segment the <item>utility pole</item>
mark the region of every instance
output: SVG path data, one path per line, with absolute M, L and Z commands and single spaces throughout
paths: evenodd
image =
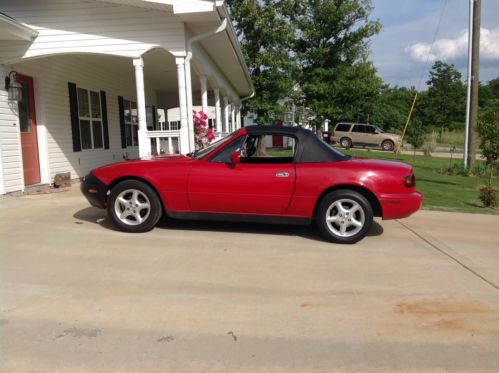
M 471 44 L 471 82 L 468 82 L 471 86 L 469 106 L 469 125 L 467 129 L 468 140 L 467 143 L 467 159 L 465 165 L 471 168 L 475 162 L 476 156 L 476 150 L 474 145 L 474 141 L 476 136 L 476 128 L 478 105 L 479 75 L 479 58 L 480 36 L 480 26 L 481 4 L 481 0 L 473 0 L 473 23 L 471 33 L 472 31 Z

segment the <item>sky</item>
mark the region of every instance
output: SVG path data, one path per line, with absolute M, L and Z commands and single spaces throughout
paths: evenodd
M 469 0 L 371 0 L 374 7 L 371 18 L 380 20 L 382 24 L 382 31 L 371 39 L 370 46 L 372 60 L 383 80 L 393 86 L 415 86 L 419 91 L 426 88 L 426 81 L 433 62 L 437 59 L 454 64 L 465 80 L 467 75 L 467 68 Z M 479 78 L 483 83 L 499 76 L 499 0 L 482 0 L 481 22 L 480 63 Z M 444 10 L 440 26 L 433 48 L 430 53 L 430 46 L 433 40 L 443 8 Z

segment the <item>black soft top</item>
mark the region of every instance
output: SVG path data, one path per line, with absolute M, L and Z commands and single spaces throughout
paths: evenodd
M 267 134 L 291 136 L 297 138 L 297 148 L 295 152 L 295 163 L 301 163 L 326 162 L 349 160 L 349 156 L 344 155 L 320 139 L 310 130 L 298 127 L 271 125 L 253 125 L 251 126 L 244 127 L 249 135 L 263 135 Z

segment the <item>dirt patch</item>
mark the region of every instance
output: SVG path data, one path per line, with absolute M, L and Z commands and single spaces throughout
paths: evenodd
M 484 335 L 495 336 L 499 335 L 499 307 L 496 307 L 478 302 L 451 301 L 443 300 L 425 300 L 416 302 L 401 302 L 396 304 L 393 309 L 394 313 L 408 317 L 416 323 L 415 328 L 426 331 L 451 332 L 461 332 L 466 333 L 472 336 L 477 335 Z
M 485 314 L 496 313 L 499 317 L 499 308 L 493 307 L 476 302 L 462 302 L 450 301 L 437 300 L 433 301 L 422 301 L 409 303 L 403 302 L 397 304 L 394 308 L 394 312 L 400 314 L 436 315 L 445 314 Z

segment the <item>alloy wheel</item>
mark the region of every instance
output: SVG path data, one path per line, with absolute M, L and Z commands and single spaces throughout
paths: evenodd
M 148 197 L 142 191 L 135 189 L 127 189 L 120 193 L 115 200 L 114 209 L 115 214 L 118 219 L 125 224 L 133 226 L 143 223 L 149 216 L 151 212 L 151 205 Z
M 346 237 L 351 237 L 357 234 L 364 227 L 365 221 L 365 214 L 361 205 L 354 200 L 345 198 L 334 201 L 328 208 L 325 216 L 327 227 L 334 235 L 345 238 Z

